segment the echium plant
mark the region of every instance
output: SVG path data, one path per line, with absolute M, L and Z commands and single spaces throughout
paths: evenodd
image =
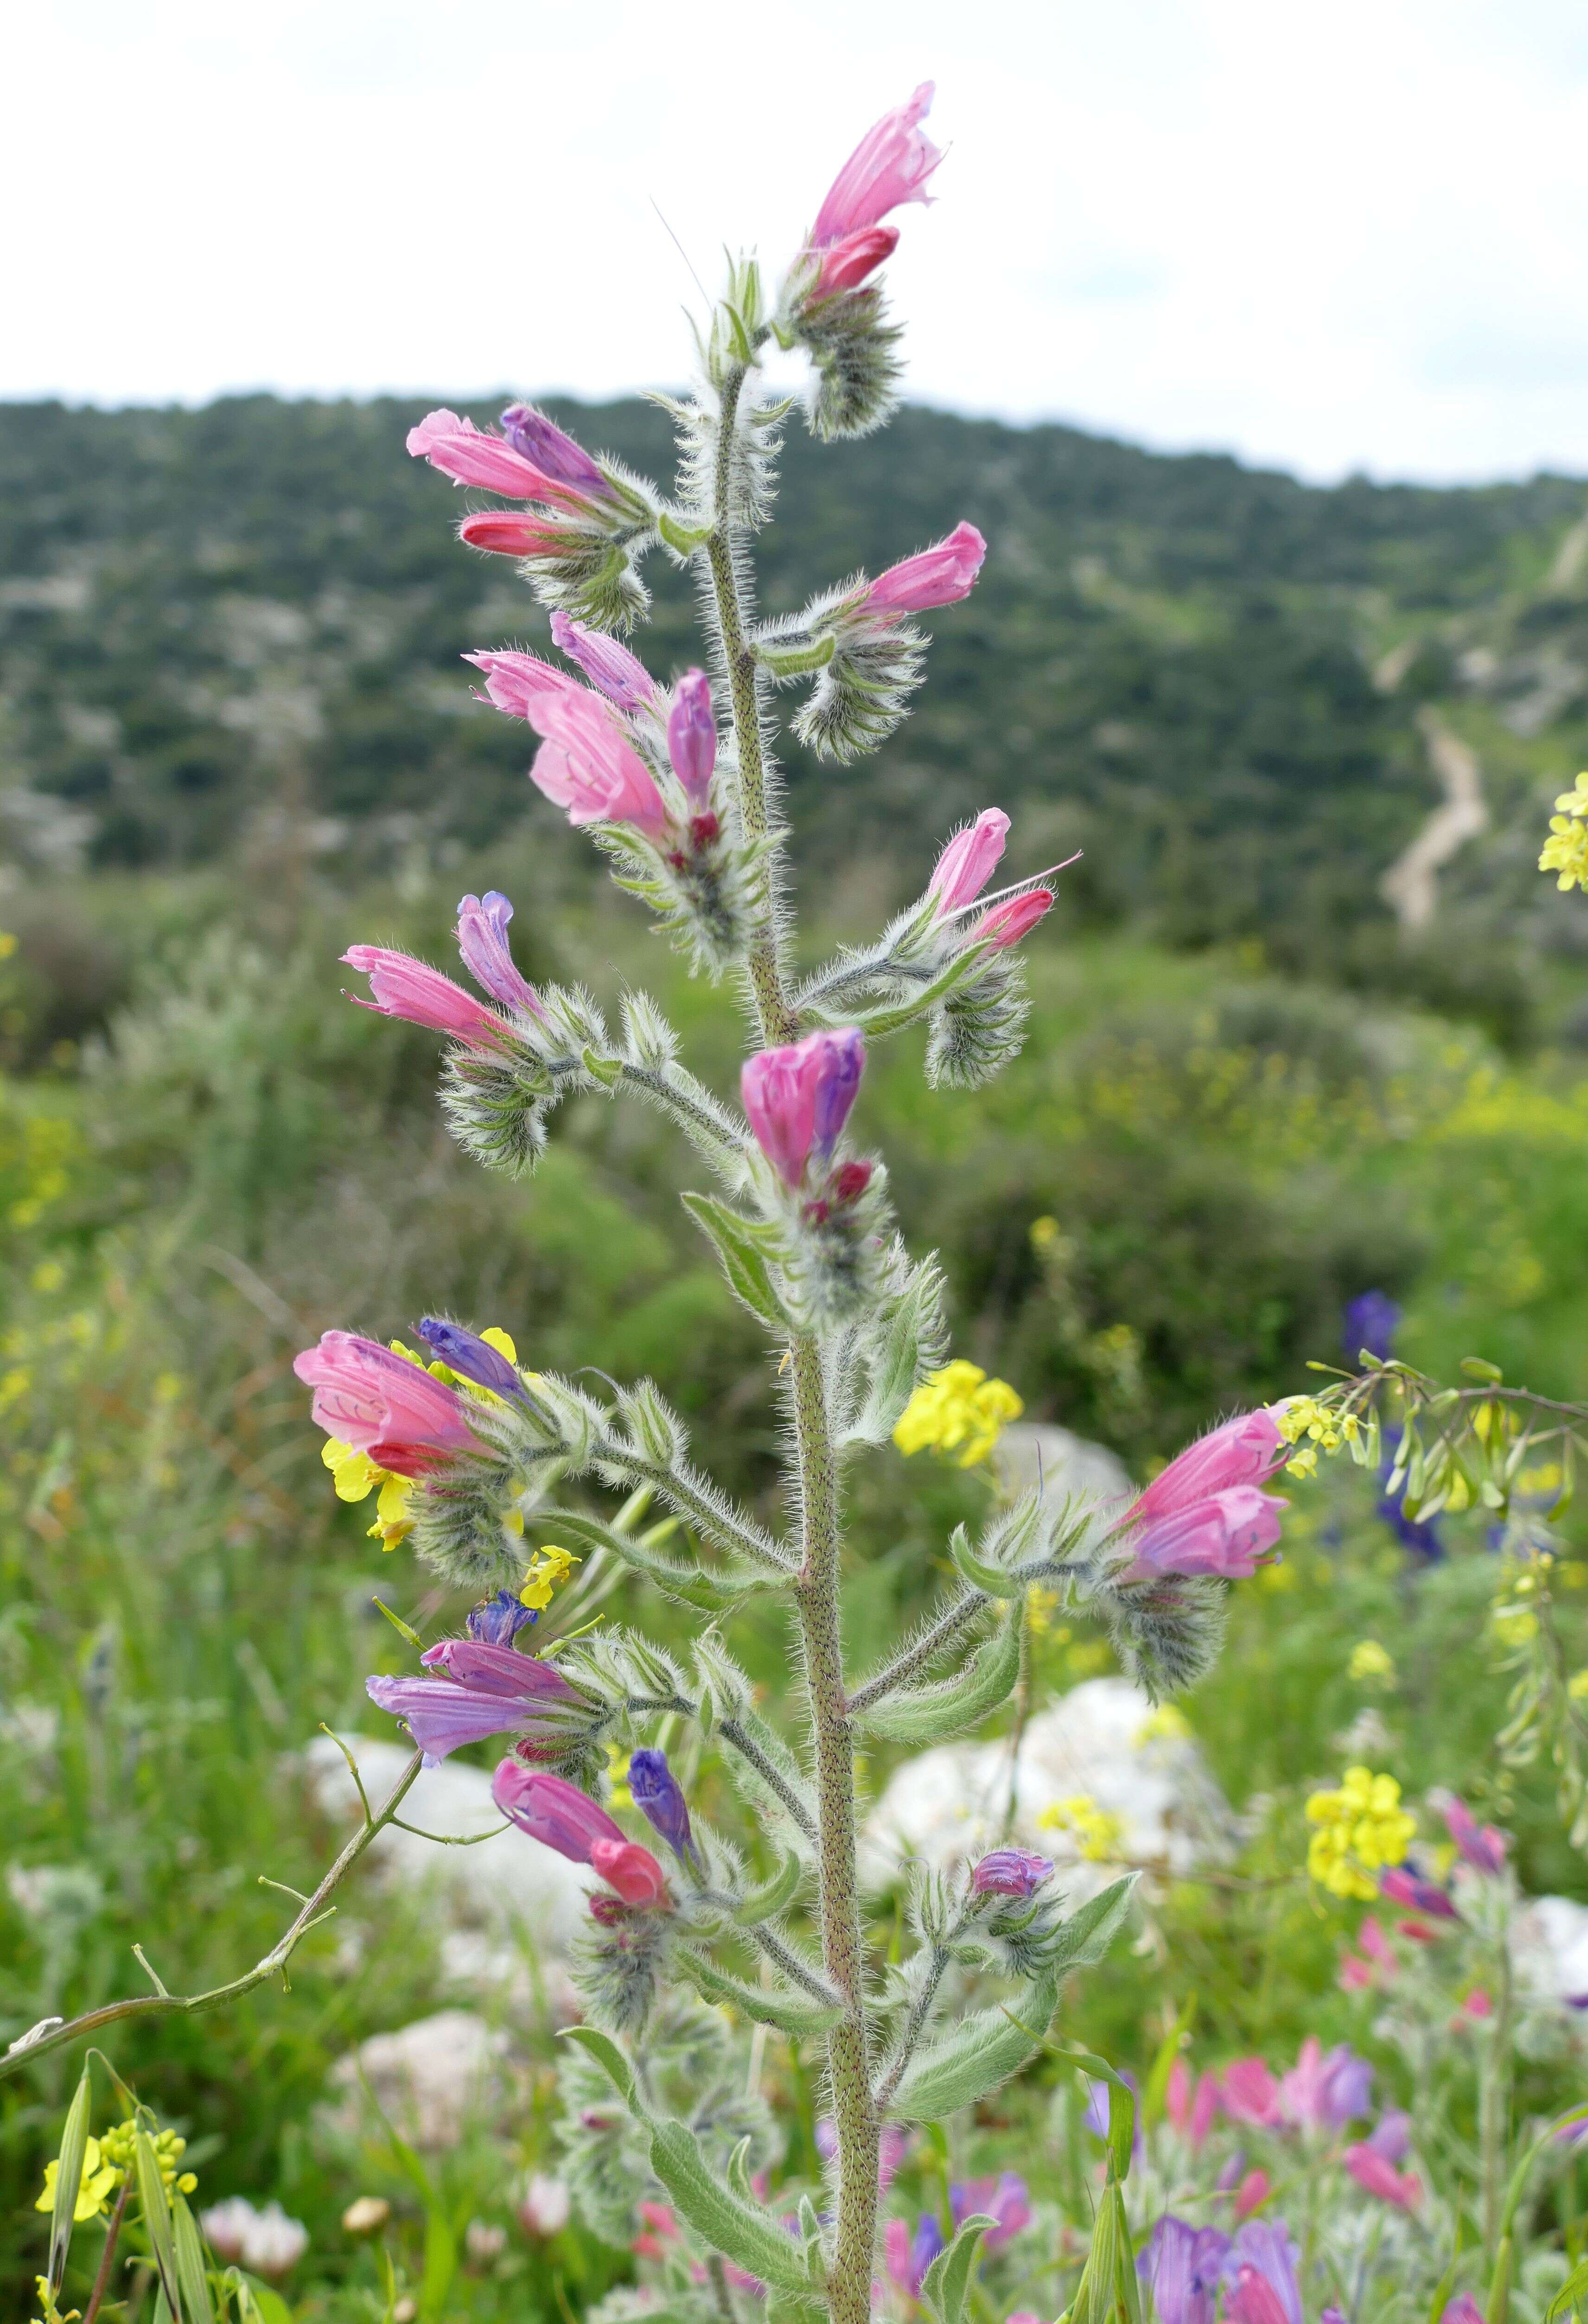
M 925 893 L 880 935 L 801 982 L 793 976 L 772 714 L 781 689 L 805 687 L 794 731 L 829 761 L 875 747 L 903 718 L 927 650 L 911 616 L 968 595 L 986 546 L 969 523 L 873 579 L 857 574 L 771 624 L 755 618 L 749 549 L 770 513 L 780 432 L 794 406 L 765 387 L 760 360 L 772 342 L 809 357 L 808 426 L 829 440 L 882 425 L 895 402 L 898 338 L 875 277 L 899 237 L 887 214 L 924 192 L 941 157 L 921 131 L 929 87 L 877 124 L 844 166 L 775 294 L 752 257 L 734 263 L 675 417 L 682 456 L 671 498 L 517 403 L 494 434 L 439 411 L 413 430 L 409 447 L 447 475 L 514 503 L 466 516 L 464 541 L 518 559 L 568 668 L 521 650 L 475 653 L 487 702 L 539 734 L 531 780 L 611 857 L 614 874 L 708 977 L 739 984 L 756 1035 L 734 1107 L 690 1073 L 657 1005 L 631 994 L 615 1037 L 587 992 L 529 985 L 512 961 L 505 897 L 464 898 L 457 940 L 483 1000 L 406 954 L 353 945 L 373 1006 L 448 1036 L 440 1103 L 458 1142 L 493 1168 L 532 1168 L 559 1102 L 577 1092 L 646 1100 L 693 1142 L 717 1184 L 683 1198 L 737 1296 L 763 1329 L 788 1425 L 781 1530 L 734 1502 L 692 1458 L 683 1425 L 649 1380 L 593 1388 L 522 1365 L 507 1334 L 429 1316 L 416 1325 L 426 1353 L 332 1331 L 298 1360 L 342 1495 L 380 1494 L 375 1531 L 479 1600 L 462 1635 L 424 1646 L 420 1670 L 369 1683 L 429 1758 L 497 1734 L 517 1738 L 494 1774 L 494 1799 L 514 1825 L 598 1876 L 578 1979 L 586 2015 L 564 2071 L 570 2176 L 595 2227 L 626 2241 L 637 2200 L 665 2200 L 688 2236 L 669 2311 L 731 2320 L 761 2302 L 860 2324 L 872 2314 L 883 2131 L 980 2100 L 1043 2045 L 1066 1971 L 1100 1955 L 1128 1906 L 1128 1881 L 1066 1915 L 1046 1860 L 1011 1847 L 913 1890 L 911 1957 L 887 1971 L 865 1926 L 856 1867 L 856 1750 L 937 1741 L 1000 1711 L 1018 1685 L 1027 1592 L 1038 1588 L 1105 1623 L 1122 1659 L 1156 1692 L 1196 1675 L 1215 1650 L 1220 1586 L 1274 1549 L 1281 1505 L 1261 1487 L 1288 1452 L 1272 1413 L 1246 1415 L 1191 1448 L 1128 1508 L 1079 1509 L 1029 1494 L 949 1545 L 958 1579 L 882 1667 L 857 1680 L 845 1665 L 839 1594 L 847 1466 L 891 1437 L 918 1391 L 942 1379 L 948 1346 L 936 1259 L 911 1259 L 893 1223 L 884 1167 L 848 1136 L 869 1043 L 921 1026 L 932 1083 L 975 1086 L 1017 1052 L 1023 1012 L 1017 946 L 1054 902 L 1046 873 L 989 895 L 1010 823 L 991 807 L 946 841 Z M 778 2159 L 770 2115 L 730 2056 L 720 2006 L 810 2047 L 826 2083 L 833 2184 L 762 2200 Z M 706 1617 L 687 1665 L 629 1628 L 589 1627 L 538 1655 L 524 1650 L 537 1614 L 574 1568 L 619 1560 Z M 644 617 L 643 558 L 660 550 L 698 576 L 710 663 L 663 685 L 617 636 Z M 772 1602 L 787 1612 L 796 1680 L 793 1736 L 763 1720 L 727 1640 L 736 1617 Z M 743 1802 L 757 1852 L 706 1825 L 656 1740 L 663 1721 L 716 1739 Z M 972 2216 L 927 2272 L 921 2296 L 945 2319 L 961 2315 L 986 2217 Z M 946 2028 L 938 2004 L 954 1966 L 1015 1987 Z M 607 1804 L 610 1762 L 626 1751 L 630 1799 L 660 1855 Z

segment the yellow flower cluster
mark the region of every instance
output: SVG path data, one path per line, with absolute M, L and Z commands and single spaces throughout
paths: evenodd
M 567 1579 L 574 1565 L 580 1562 L 563 1548 L 554 1545 L 546 1545 L 539 1550 L 526 1574 L 524 1583 L 519 1593 L 521 1603 L 538 1612 L 549 1604 L 554 1590 Z
M 1588 891 L 1588 770 L 1579 773 L 1573 789 L 1556 798 L 1556 814 L 1550 818 L 1549 832 L 1537 862 L 1539 870 L 1556 872 L 1558 890 L 1568 892 L 1574 885 Z
M 1335 1896 L 1369 1901 L 1378 1895 L 1377 1882 L 1371 1877 L 1379 1868 L 1402 1863 L 1415 1831 L 1415 1820 L 1400 1804 L 1400 1787 L 1394 1778 L 1357 1765 L 1347 1769 L 1338 1790 L 1316 1792 L 1306 1802 L 1306 1816 L 1317 1827 L 1309 1842 L 1307 1864 L 1308 1876 Z
M 74 2218 L 78 2224 L 96 2218 L 105 2211 L 109 2198 L 132 2171 L 134 2161 L 135 2125 L 127 2121 L 106 2131 L 102 2138 L 88 2137 Z M 166 2193 L 191 2194 L 198 2188 L 196 2175 L 178 2170 L 187 2142 L 172 2130 L 154 2132 L 152 2142 Z M 43 2190 L 34 2205 L 37 2211 L 47 2213 L 53 2210 L 60 2165 L 58 2158 L 46 2163 Z
M 1332 1453 L 1358 1437 L 1361 1425 L 1355 1414 L 1343 1414 L 1310 1397 L 1296 1395 L 1276 1410 L 1277 1425 L 1284 1441 L 1298 1448 L 1287 1463 L 1287 1472 L 1301 1477 L 1316 1474 L 1318 1450 Z
M 337 1498 L 350 1503 L 362 1502 L 379 1485 L 375 1521 L 368 1530 L 368 1537 L 380 1539 L 384 1551 L 393 1550 L 411 1531 L 414 1521 L 411 1506 L 415 1480 L 381 1469 L 365 1452 L 339 1440 L 328 1439 L 322 1448 L 322 1462 L 331 1471 Z M 466 1393 L 488 1398 L 492 1392 L 465 1380 L 438 1360 L 425 1367 L 432 1375 Z M 511 1362 L 516 1362 L 516 1347 L 510 1335 L 499 1327 L 492 1327 L 478 1335 Z M 392 1351 L 418 1365 L 423 1360 L 402 1342 L 390 1342 Z
M 956 1360 L 933 1374 L 914 1392 L 893 1432 L 893 1442 L 906 1456 L 928 1449 L 953 1458 L 957 1466 L 971 1468 L 988 1459 L 1007 1424 L 1020 1416 L 1024 1404 L 1013 1388 L 967 1360 Z
M 1393 1658 L 1378 1641 L 1364 1638 L 1353 1647 L 1348 1665 L 1348 1676 L 1353 1682 L 1394 1683 L 1396 1673 Z
M 1087 1860 L 1101 1862 L 1119 1859 L 1123 1838 L 1123 1828 L 1119 1817 L 1100 1807 L 1092 1795 L 1082 1794 L 1057 1800 L 1041 1812 L 1037 1820 L 1039 1830 L 1072 1831 L 1077 1838 L 1081 1856 Z

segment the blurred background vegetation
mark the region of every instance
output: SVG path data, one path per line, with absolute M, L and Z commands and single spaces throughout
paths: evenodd
M 290 1357 L 330 1323 L 391 1336 L 425 1308 L 509 1327 L 527 1361 L 657 1376 L 724 1479 L 765 1501 L 774 1426 L 760 1343 L 675 1202 L 692 1169 L 654 1119 L 587 1099 L 565 1111 L 540 1176 L 517 1187 L 463 1163 L 436 1117 L 433 1039 L 347 1006 L 336 957 L 350 940 L 399 942 L 445 965 L 459 893 L 506 889 L 526 973 L 658 989 L 696 1065 L 726 1089 L 735 1070 L 734 1012 L 683 977 L 524 780 L 524 733 L 471 701 L 460 653 L 545 633 L 512 573 L 458 554 L 446 486 L 402 452 L 407 408 L 252 399 L 191 412 L 0 408 L 0 2045 L 42 2017 L 135 1989 L 134 1940 L 177 1989 L 220 1982 L 268 1948 L 287 1909 L 256 1875 L 307 1887 L 337 1843 L 300 1759 L 319 1723 L 376 1733 L 362 1679 L 396 1647 L 371 1596 L 438 1624 L 451 1611 L 332 1498 Z M 794 432 L 763 583 L 771 611 L 971 517 L 992 545 L 983 587 L 940 619 L 919 713 L 874 761 L 835 773 L 788 758 L 808 945 L 863 933 L 916 887 L 954 822 L 988 802 L 1011 811 L 1017 874 L 1085 847 L 1032 953 L 1032 1032 L 1021 1063 L 978 1097 L 930 1095 L 906 1045 L 872 1059 L 858 1128 L 887 1152 L 909 1238 L 942 1248 L 954 1292 L 956 1350 L 1014 1381 L 1029 1412 L 1108 1444 L 1139 1474 L 1231 1406 L 1306 1386 L 1308 1359 L 1338 1360 L 1343 1302 L 1378 1287 L 1407 1310 L 1400 1352 L 1438 1372 L 1477 1351 L 1556 1396 L 1588 1387 L 1588 916 L 1533 869 L 1551 798 L 1588 760 L 1588 525 L 1580 481 L 1460 490 L 1303 485 L 1217 458 L 1163 458 L 1053 427 L 1018 432 L 916 410 L 882 438 L 822 454 Z M 288 2290 L 305 2318 L 385 2314 L 374 2258 L 337 2225 L 354 2194 L 383 2191 L 430 2229 L 411 2255 L 425 2317 L 566 2317 L 625 2264 L 572 2230 L 533 2250 L 512 2225 L 514 2174 L 554 2161 L 534 2045 L 519 2129 L 432 2162 L 319 2124 L 328 2071 L 358 2041 L 447 2006 L 450 1976 L 432 1921 L 386 1887 L 304 1946 L 291 1980 L 216 2016 L 116 2033 L 114 2061 L 189 2138 L 201 2196 L 280 2197 L 312 2237 Z M 1368 1700 L 1347 1669 L 1361 1638 L 1388 1638 L 1401 1676 L 1377 1764 L 1467 1790 L 1519 1830 L 1526 1886 L 1588 1896 L 1554 1816 L 1547 1771 L 1502 1777 L 1490 1747 L 1508 1684 L 1482 1625 L 1492 1582 L 1481 1524 L 1447 1526 L 1448 1558 L 1413 1557 L 1351 1480 L 1299 1489 L 1287 1564 L 1235 1595 L 1232 1650 L 1186 1713 L 1267 1873 L 1300 1864 L 1304 1792 L 1343 1765 L 1339 1738 Z M 1076 2032 L 1138 2068 L 1194 1992 L 1210 2055 L 1334 2036 L 1338 1928 L 1296 1884 L 1247 1893 L 1173 1892 L 1157 1951 L 1117 1960 L 1080 1990 Z M 887 1452 L 860 1477 L 850 1610 L 856 1655 L 933 1585 L 946 1528 L 984 1489 Z M 20 2310 L 44 2227 L 30 2209 L 76 2065 L 52 2059 L 0 2088 L 0 2282 Z M 667 467 L 660 415 L 632 403 L 560 415 L 642 468 Z M 687 590 L 653 560 L 658 618 L 642 650 L 667 675 L 692 657 Z M 1044 1696 L 1110 1666 L 1095 1641 L 1052 1637 L 1038 1676 Z M 1442 862 L 1429 818 L 1476 796 L 1487 820 Z M 773 1626 L 743 1642 L 774 1704 L 786 1666 Z M 776 2085 L 796 2140 L 809 2140 L 812 2095 L 790 2070 Z M 467 2220 L 508 2224 L 505 2252 L 468 2255 Z

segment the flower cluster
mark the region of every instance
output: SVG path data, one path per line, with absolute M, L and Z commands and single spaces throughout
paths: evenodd
M 1332 1453 L 1358 1440 L 1361 1424 L 1355 1413 L 1342 1412 L 1310 1397 L 1298 1394 L 1274 1408 L 1278 1427 L 1286 1445 L 1297 1448 L 1286 1463 L 1288 1472 L 1300 1478 L 1316 1473 L 1318 1450 Z
M 1556 813 L 1550 818 L 1549 832 L 1538 860 L 1539 870 L 1557 872 L 1557 888 L 1566 892 L 1575 886 L 1588 890 L 1588 770 L 1579 773 L 1572 789 L 1556 797 Z
M 1338 1788 L 1313 1793 L 1306 1803 L 1306 1818 L 1316 1827 L 1308 1844 L 1307 1867 L 1309 1877 L 1337 1897 L 1370 1900 L 1379 1894 L 1378 1871 L 1403 1863 L 1416 1831 L 1415 1819 L 1400 1805 L 1400 1786 L 1394 1777 L 1360 1766 L 1348 1767 Z
M 907 1456 L 927 1449 L 940 1453 L 963 1468 L 975 1467 L 991 1457 L 1006 1425 L 1023 1412 L 1023 1402 L 1013 1388 L 965 1360 L 956 1360 L 935 1372 L 913 1393 L 892 1433 L 893 1443 Z
M 1248 1579 L 1278 1544 L 1285 1500 L 1260 1489 L 1283 1459 L 1283 1425 L 1279 1407 L 1262 1407 L 1223 1423 L 1179 1453 L 1123 1513 L 1118 1531 L 1131 1551 L 1124 1579 L 1135 1582 L 1172 1575 Z
M 459 537 L 471 547 L 516 558 L 542 603 L 605 629 L 628 626 L 649 603 L 636 569 L 637 558 L 657 538 L 658 510 L 648 490 L 612 459 L 596 460 L 543 414 L 520 402 L 503 411 L 501 435 L 490 434 L 448 409 L 433 410 L 408 434 L 407 449 L 460 484 L 475 486 L 525 504 L 516 511 L 489 510 L 464 518 Z

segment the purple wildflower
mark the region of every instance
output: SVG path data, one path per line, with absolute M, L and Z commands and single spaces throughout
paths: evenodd
M 550 626 L 553 641 L 609 700 L 625 712 L 648 708 L 655 699 L 656 685 L 636 656 L 612 637 L 577 624 L 560 608 L 551 614 Z
M 544 415 L 527 404 L 511 404 L 501 415 L 502 430 L 508 444 L 536 468 L 541 475 L 580 493 L 605 499 L 612 496 L 612 487 L 598 466 L 574 439 Z
M 1145 2249 L 1137 2256 L 1137 2271 L 1154 2301 L 1159 2324 L 1213 2324 L 1222 2272 L 1231 2247 L 1231 2238 L 1216 2227 L 1198 2227 L 1167 2214 L 1159 2218 Z
M 496 1646 L 511 1646 L 521 1629 L 538 1620 L 537 1611 L 524 1606 L 521 1599 L 507 1590 L 499 1590 L 491 1597 L 478 1602 L 466 1617 L 466 1627 L 470 1640 Z
M 1355 1366 L 1362 1351 L 1385 1362 L 1391 1356 L 1395 1334 L 1402 1320 L 1402 1309 L 1383 1292 L 1373 1288 L 1347 1302 L 1343 1314 L 1342 1346 L 1348 1361 Z
M 464 963 L 480 987 L 505 1008 L 522 1010 L 540 1019 L 545 1015 L 537 994 L 519 972 L 512 957 L 506 927 L 514 909 L 506 895 L 491 890 L 483 898 L 466 894 L 459 901 L 456 936 Z
M 1282 2219 L 1251 2220 L 1240 2227 L 1225 2265 L 1226 2281 L 1235 2283 L 1238 2300 L 1242 2287 L 1242 2279 L 1250 2273 L 1256 2275 L 1276 2301 L 1286 2324 L 1305 2324 L 1297 2271 L 1299 2253 Z M 1244 2316 L 1247 2324 L 1263 2324 L 1266 2305 L 1259 2294 L 1240 2307 L 1232 2300 L 1230 2314 Z
M 1054 1873 L 1055 1862 L 1034 1852 L 1015 1847 L 1007 1847 L 993 1850 L 977 1863 L 972 1874 L 972 1888 L 975 1893 L 1029 1898 Z
M 995 2180 L 990 2177 L 950 2184 L 950 2211 L 956 2228 L 968 2218 L 978 2214 L 991 2216 L 996 2224 L 984 2234 L 983 2247 L 988 2253 L 998 2251 L 1030 2223 L 1032 2213 L 1026 2182 L 1019 2174 L 1006 2171 Z
M 499 1397 L 523 1399 L 524 1388 L 516 1369 L 495 1348 L 464 1327 L 441 1318 L 423 1317 L 415 1327 L 418 1333 L 449 1369 L 465 1379 Z
M 444 1640 L 426 1650 L 420 1660 L 438 1676 L 371 1675 L 365 1689 L 377 1706 L 405 1720 L 429 1766 L 435 1765 L 457 1748 L 509 1731 L 546 1739 L 561 1737 L 563 1728 L 544 1716 L 550 1705 L 568 1706 L 582 1699 L 552 1665 L 506 1646 L 468 1638 Z
M 661 1749 L 640 1748 L 631 1755 L 627 1780 L 634 1804 L 679 1858 L 698 1864 L 700 1855 L 693 1839 L 687 1800 Z

